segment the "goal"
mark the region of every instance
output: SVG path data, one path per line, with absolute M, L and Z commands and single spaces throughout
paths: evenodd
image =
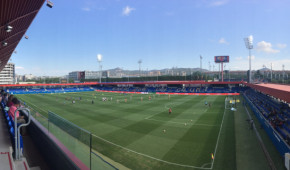
M 225 102 L 225 109 L 229 109 L 233 111 L 236 111 L 235 107 L 234 109 L 235 103 L 236 102 L 231 96 L 227 96 L 229 97 L 226 97 Z

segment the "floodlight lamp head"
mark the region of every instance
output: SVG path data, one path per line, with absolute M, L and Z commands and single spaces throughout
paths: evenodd
M 8 44 L 8 43 L 4 41 L 3 43 L 2 41 L 2 46 L 7 46 Z
M 248 36 L 250 37 L 244 38 L 244 41 L 247 49 L 253 49 L 253 36 Z
M 97 57 L 98 62 L 101 62 L 103 57 L 102 56 L 101 54 L 98 54 Z
M 12 31 L 13 27 L 9 25 L 8 24 L 5 28 L 5 30 L 7 33 Z
M 251 34 L 248 38 L 249 45 L 253 46 L 253 36 Z
M 52 8 L 54 4 L 50 1 L 48 0 L 47 1 L 47 6 L 50 8 Z

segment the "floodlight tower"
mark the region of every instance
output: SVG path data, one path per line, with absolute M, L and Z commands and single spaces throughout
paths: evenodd
M 211 65 L 209 60 L 208 64 L 209 62 L 209 71 L 211 71 Z
M 282 81 L 284 84 L 285 71 L 285 65 L 283 63 L 282 68 L 283 74 L 282 78 L 283 76 Z
M 141 68 L 142 60 L 140 60 L 142 59 L 138 60 L 139 68 L 139 77 L 141 77 Z
M 200 54 L 200 70 L 202 73 L 202 60 L 203 58 Z
M 102 65 L 101 64 L 103 56 L 100 54 L 99 55 L 98 53 L 97 58 L 99 65 L 99 83 L 101 83 L 102 69 Z
M 251 83 L 251 49 L 253 49 L 253 37 L 251 34 L 249 37 L 245 38 L 244 39 L 246 47 L 249 51 L 249 83 Z
M 273 76 L 272 78 L 273 73 L 272 64 L 271 62 L 271 64 L 271 83 L 272 81 Z

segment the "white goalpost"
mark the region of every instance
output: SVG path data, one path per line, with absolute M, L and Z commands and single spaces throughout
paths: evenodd
M 233 111 L 236 111 L 236 107 L 235 109 L 234 106 L 236 101 L 231 97 L 233 96 L 228 96 L 227 98 L 226 96 L 225 103 L 225 109 L 229 109 Z

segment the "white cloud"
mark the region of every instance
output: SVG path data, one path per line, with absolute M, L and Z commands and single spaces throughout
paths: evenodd
M 214 0 L 209 4 L 212 6 L 221 6 L 227 4 L 229 0 Z
M 82 8 L 83 11 L 87 11 L 87 12 L 91 11 L 91 8 L 87 7 Z
M 279 43 L 277 45 L 278 48 L 282 49 L 287 47 L 287 44 L 283 44 Z
M 15 69 L 24 69 L 24 67 L 20 66 L 16 66 Z
M 132 8 L 128 6 L 127 5 L 124 9 L 123 7 L 122 15 L 125 16 L 129 16 L 132 11 L 137 10 L 134 8 Z
M 242 60 L 244 58 L 242 57 L 236 57 L 235 59 L 238 61 Z
M 267 53 L 279 53 L 280 51 L 281 50 L 277 50 L 272 48 L 272 44 L 268 42 L 262 41 L 260 42 L 258 42 L 257 45 L 256 50 L 259 51 Z
M 219 41 L 220 44 L 230 44 L 223 38 L 222 37 Z

